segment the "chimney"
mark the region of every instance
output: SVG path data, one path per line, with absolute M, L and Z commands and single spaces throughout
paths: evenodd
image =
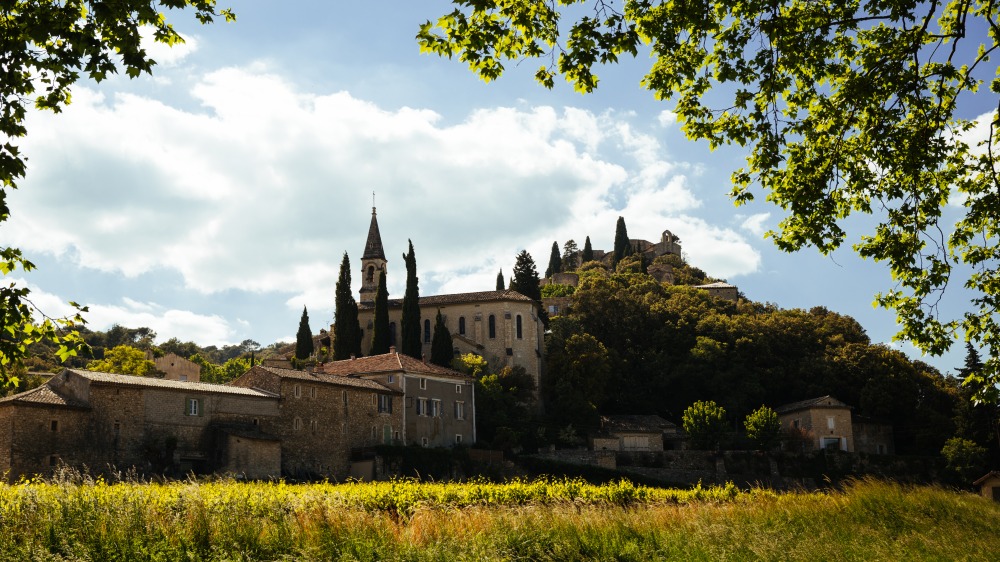
M 422 354 L 422 356 L 421 358 L 423 363 L 426 364 L 427 362 L 427 358 L 426 354 Z
M 350 356 L 350 360 L 352 360 L 352 361 L 356 359 L 356 358 L 355 354 L 351 354 Z
M 390 346 L 389 351 L 390 354 L 395 354 L 396 352 L 396 348 L 393 344 L 393 346 Z

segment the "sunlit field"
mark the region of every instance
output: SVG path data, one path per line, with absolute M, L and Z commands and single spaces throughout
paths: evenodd
M 1000 506 L 971 494 L 869 481 L 855 482 L 842 491 L 823 493 L 778 493 L 766 490 L 741 491 L 733 487 L 666 490 L 621 483 L 596 486 L 573 480 L 516 481 L 502 484 L 397 482 L 330 484 L 247 483 L 226 480 L 164 483 L 98 482 L 27 482 L 0 486 L 0 560 L 649 560 L 996 560 L 1000 554 Z

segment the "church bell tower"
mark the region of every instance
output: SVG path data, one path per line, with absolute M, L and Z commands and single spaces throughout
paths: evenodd
M 387 262 L 384 252 L 376 216 L 376 210 L 373 205 L 370 227 L 363 255 L 361 259 L 362 269 L 362 283 L 359 302 L 364 303 L 374 303 L 380 277 L 385 271 Z

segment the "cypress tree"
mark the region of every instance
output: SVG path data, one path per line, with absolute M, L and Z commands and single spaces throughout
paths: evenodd
M 403 256 L 407 271 L 406 288 L 403 301 L 401 323 L 401 352 L 405 354 L 418 359 L 422 357 L 421 326 L 419 301 L 418 278 L 416 274 L 416 263 L 412 241 L 409 241 L 409 252 Z
M 561 270 L 567 272 L 575 271 L 579 267 L 580 263 L 578 262 L 579 252 L 578 246 L 573 239 L 571 239 L 564 243 L 563 248 Z
M 622 258 L 631 254 L 631 248 L 625 223 L 624 218 L 620 216 L 617 221 L 615 238 L 614 243 L 614 248 L 613 265 L 616 265 Z
M 295 355 L 296 359 L 301 361 L 310 357 L 314 350 L 314 345 L 311 330 L 309 326 L 309 320 L 306 307 L 304 306 L 298 329 L 296 340 Z
M 373 324 L 371 345 L 369 355 L 376 355 L 388 353 L 390 345 L 389 330 L 388 305 L 388 294 L 386 286 L 386 271 L 378 272 L 379 281 L 374 303 L 374 320 Z
M 345 252 L 343 256 L 335 292 L 335 318 L 333 330 L 333 360 L 340 360 L 349 359 L 352 354 L 356 356 L 360 356 L 360 326 L 358 320 L 358 307 L 352 293 L 349 255 Z
M 518 255 L 513 270 L 513 274 L 510 284 L 510 288 L 530 298 L 535 302 L 539 309 L 539 316 L 542 320 L 544 325 L 548 326 L 548 319 L 547 314 L 541 303 L 541 293 L 538 274 L 534 260 L 526 250 L 522 250 Z
M 496 290 L 501 291 L 505 290 L 505 286 L 504 279 L 502 272 L 502 267 L 498 273 L 496 283 Z
M 450 368 L 453 357 L 453 342 L 450 332 L 444 323 L 440 310 L 438 308 L 433 335 L 431 350 L 431 363 L 437 365 Z
M 550 256 L 549 264 L 545 274 L 546 278 L 550 278 L 555 274 L 561 272 L 561 265 L 562 261 L 558 243 L 554 241 L 552 245 Z
M 594 255 L 589 236 L 587 236 L 585 242 L 584 248 L 582 252 L 581 260 L 581 264 L 585 263 L 594 259 Z

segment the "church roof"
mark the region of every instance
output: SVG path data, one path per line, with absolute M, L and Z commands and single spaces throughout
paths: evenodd
M 449 294 L 419 297 L 419 306 L 436 306 L 454 304 L 461 304 L 477 302 L 512 301 L 533 302 L 530 298 L 516 291 L 510 290 L 490 291 Z M 397 308 L 402 307 L 403 299 L 388 299 L 389 308 Z M 374 308 L 374 303 L 370 302 L 359 303 L 359 309 L 362 310 Z
M 375 207 L 373 207 L 371 221 L 368 235 L 362 259 L 376 258 L 386 260 L 377 221 Z
M 403 372 L 411 374 L 424 374 L 432 376 L 442 376 L 452 378 L 469 379 L 469 376 L 458 371 L 422 361 L 401 353 L 391 351 L 390 353 L 331 362 L 322 365 L 322 372 L 317 366 L 317 374 L 345 376 Z

